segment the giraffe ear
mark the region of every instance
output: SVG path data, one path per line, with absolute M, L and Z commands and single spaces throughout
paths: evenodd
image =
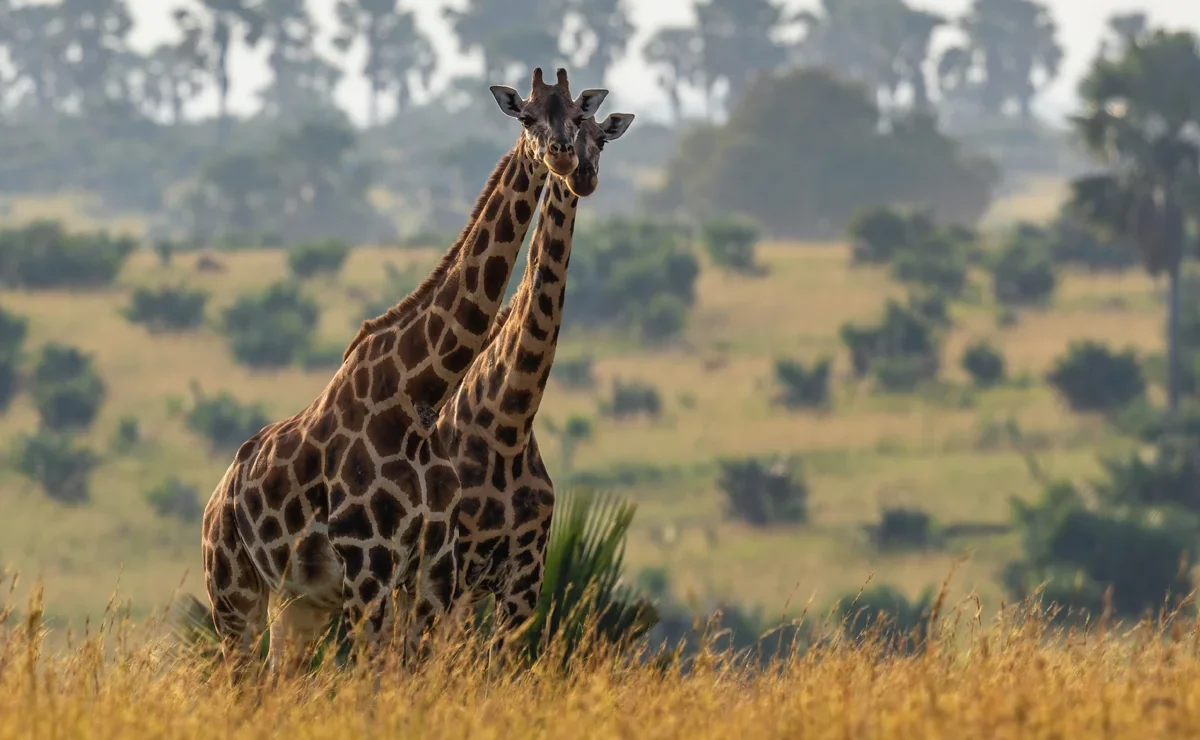
M 515 89 L 507 86 L 498 85 L 494 85 L 489 88 L 496 100 L 501 110 L 510 117 L 519 118 L 523 115 L 524 108 L 526 103 Z
M 584 119 L 593 118 L 609 92 L 607 89 L 585 89 L 579 95 L 574 104 L 579 108 Z
M 636 115 L 629 113 L 611 113 L 600 126 L 607 141 L 611 141 L 620 138 L 628 129 Z

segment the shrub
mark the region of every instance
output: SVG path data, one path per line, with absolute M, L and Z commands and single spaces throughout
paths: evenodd
M 624 381 L 620 379 L 614 379 L 612 386 L 612 396 L 608 409 L 609 415 L 617 419 L 621 419 L 641 414 L 645 414 L 651 417 L 657 417 L 661 414 L 662 406 L 661 398 L 656 388 L 650 385 L 636 381 Z
M 1197 523 L 1194 517 L 1172 512 L 1135 507 L 1116 511 L 1090 510 L 1072 484 L 1059 482 L 1048 486 L 1039 501 L 1029 504 L 1013 499 L 1013 519 L 1022 539 L 1022 558 L 1007 565 L 1002 579 L 1012 596 L 1022 599 L 1028 597 L 1039 584 L 1049 582 L 1044 597 L 1068 609 L 1089 611 L 1094 618 L 1104 609 L 1104 589 L 1112 587 L 1112 609 L 1118 618 L 1140 618 L 1144 613 L 1166 607 L 1168 611 L 1192 589 L 1187 575 Z
M 969 345 L 964 351 L 961 362 L 962 367 L 971 377 L 975 385 L 981 387 L 990 387 L 1004 380 L 1005 374 L 1005 361 L 1003 355 L 989 343 L 984 340 L 980 340 Z
M 920 509 L 905 507 L 884 507 L 878 523 L 868 528 L 872 545 L 878 550 L 885 551 L 928 548 L 937 545 L 939 538 L 938 525 L 931 515 Z
M 748 459 L 719 461 L 718 488 L 725 494 L 728 515 L 754 526 L 764 526 L 783 523 L 801 523 L 807 521 L 808 488 L 801 467 L 793 461 Z
M 145 497 L 147 502 L 159 516 L 176 518 L 186 522 L 191 522 L 199 519 L 203 510 L 198 490 L 193 486 L 187 484 L 172 476 L 156 487 L 146 492 Z
M 639 330 L 643 339 L 652 343 L 662 342 L 680 335 L 685 330 L 688 314 L 688 306 L 678 297 L 668 294 L 660 294 L 654 296 L 638 317 Z
M 1162 438 L 1148 461 L 1140 452 L 1132 452 L 1124 457 L 1107 457 L 1101 459 L 1104 477 L 1093 483 L 1097 496 L 1104 503 L 1115 506 L 1159 506 L 1168 505 L 1200 512 L 1200 436 L 1172 436 Z
M 70 437 L 50 430 L 40 430 L 35 435 L 21 437 L 17 442 L 16 461 L 18 471 L 38 483 L 49 498 L 67 504 L 76 504 L 86 502 L 90 495 L 90 475 L 99 462 L 98 458 L 88 449 L 76 447 Z
M 213 452 L 230 452 L 235 450 L 270 422 L 260 405 L 243 405 L 227 392 L 222 392 L 211 398 L 204 397 L 197 388 L 193 388 L 194 403 L 186 418 L 186 425 L 192 431 L 208 440 Z
M 319 310 L 315 303 L 301 293 L 297 285 L 289 283 L 275 283 L 261 292 L 241 296 L 223 314 L 223 326 L 235 359 L 239 362 L 254 368 L 277 368 L 293 363 L 309 345 L 316 330 L 319 318 Z
M 113 237 L 106 233 L 69 234 L 60 222 L 40 220 L 16 229 L 0 229 L 0 279 L 10 286 L 37 289 L 70 287 L 83 288 L 109 285 L 113 283 L 127 259 L 137 246 L 135 239 L 124 237 Z
M 1094 231 L 1086 226 L 1066 218 L 1060 218 L 1053 226 L 1049 233 L 1050 257 L 1056 264 L 1079 266 L 1093 272 L 1109 271 L 1122 272 L 1137 265 L 1137 250 L 1132 246 L 1108 239 L 1100 239 Z
M 0 413 L 7 411 L 19 388 L 19 373 L 23 347 L 28 327 L 27 319 L 0 308 Z
M 892 261 L 892 273 L 897 280 L 929 288 L 955 296 L 960 295 L 966 286 L 968 275 L 968 255 L 958 244 L 945 235 L 939 235 L 900 253 Z
M 932 588 L 927 588 L 914 600 L 909 600 L 902 592 L 888 585 L 881 585 L 866 590 L 858 594 L 849 594 L 839 599 L 833 613 L 841 624 L 844 632 L 853 639 L 860 640 L 876 638 L 888 648 L 905 653 L 917 651 L 925 643 L 935 601 L 935 594 Z
M 288 264 L 290 272 L 299 279 L 306 279 L 319 274 L 336 275 L 342 268 L 350 252 L 350 246 L 344 242 L 333 238 L 296 245 L 288 254 Z
M 727 218 L 706 223 L 702 228 L 702 239 L 707 253 L 715 265 L 739 272 L 750 273 L 756 269 L 755 249 L 761 238 L 761 230 L 752 220 L 737 218 Z
M 523 654 L 531 662 L 554 650 L 565 668 L 580 651 L 598 644 L 626 648 L 647 633 L 659 619 L 652 604 L 624 582 L 624 552 L 626 538 L 636 510 L 634 503 L 616 497 L 569 489 L 557 499 L 546 552 L 544 575 L 540 595 L 526 628 L 521 631 Z
M 306 346 L 299 353 L 298 361 L 301 367 L 309 371 L 322 370 L 336 370 L 342 365 L 344 354 L 344 346 L 340 344 L 322 344 Z
M 556 358 L 552 370 L 552 378 L 565 387 L 575 389 L 582 389 L 591 388 L 595 383 L 595 378 L 593 373 L 594 359 L 589 354 L 577 357 L 565 358 Z
M 830 392 L 829 388 L 832 362 L 830 358 L 823 358 L 813 363 L 811 369 L 805 367 L 802 362 L 788 359 L 776 359 L 774 369 L 776 382 L 781 391 L 778 401 L 787 408 L 818 407 L 828 407 Z
M 649 342 L 676 335 L 686 323 L 686 318 L 695 302 L 695 286 L 701 267 L 681 229 L 670 223 L 614 219 L 583 228 L 575 237 L 575 248 L 572 253 L 570 298 L 565 305 L 564 325 L 612 326 L 638 330 Z M 510 293 L 519 281 L 510 282 Z M 519 264 L 513 272 L 522 274 Z
M 868 210 L 861 213 L 851 221 L 848 230 L 853 246 L 852 254 L 854 262 L 884 264 L 890 262 L 897 253 L 904 249 L 911 239 L 913 227 L 921 225 L 932 227 L 923 213 L 911 218 L 896 210 L 884 207 Z
M 879 389 L 889 393 L 910 393 L 922 384 L 936 378 L 939 366 L 938 357 L 931 355 L 910 354 L 884 357 L 876 361 L 873 367 L 873 373 Z
M 840 336 L 850 352 L 853 370 L 860 377 L 870 374 L 881 361 L 893 358 L 912 358 L 907 363 L 907 371 L 919 370 L 918 376 L 936 375 L 940 360 L 940 331 L 948 322 L 935 315 L 937 308 L 945 306 L 937 298 L 929 296 L 910 296 L 908 304 L 903 304 L 891 299 L 887 302 L 883 317 L 878 324 L 864 326 L 851 323 L 843 324 Z M 890 379 L 904 374 L 896 368 L 884 369 L 884 374 Z
M 1047 380 L 1063 397 L 1074 411 L 1113 411 L 1142 396 L 1145 391 L 1145 381 L 1135 352 L 1131 349 L 1117 354 L 1095 340 L 1071 343 L 1067 355 L 1058 359 Z
M 49 343 L 42 348 L 33 376 L 32 396 L 43 427 L 49 430 L 63 432 L 88 429 L 94 421 L 106 396 L 106 388 L 102 379 L 95 371 L 92 358 L 77 348 L 56 343 Z
M 133 292 L 129 305 L 123 311 L 124 317 L 132 323 L 144 325 L 152 332 L 173 332 L 184 331 L 196 328 L 203 324 L 206 304 L 209 296 L 205 291 L 189 289 L 182 285 L 177 287 L 163 286 L 157 289 L 138 288 Z
M 1043 304 L 1048 301 L 1055 287 L 1056 279 L 1054 268 L 1050 258 L 1048 245 L 1039 232 L 1018 228 L 992 263 L 991 268 L 994 294 L 997 302 L 1008 306 Z
M 113 448 L 118 452 L 127 452 L 139 444 L 142 438 L 139 420 L 135 416 L 125 415 L 118 420 L 113 440 Z

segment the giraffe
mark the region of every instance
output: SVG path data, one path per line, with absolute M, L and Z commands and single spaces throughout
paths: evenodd
M 443 407 L 437 426 L 455 463 L 461 484 L 458 603 L 455 608 L 456 619 L 464 618 L 476 603 L 490 595 L 496 599 L 498 623 L 507 628 L 517 627 L 531 616 L 541 588 L 543 563 L 554 502 L 554 487 L 542 460 L 532 428 L 550 373 L 559 336 L 578 197 L 591 195 L 597 187 L 599 158 L 606 142 L 622 137 L 635 117 L 631 114 L 613 113 L 602 123 L 583 121 L 576 142 L 579 164 L 570 177 L 552 176 L 542 201 L 522 282 L 512 300 L 500 311 L 484 349 L 472 365 L 453 399 Z
M 498 162 L 461 234 L 423 284 L 381 316 L 364 322 L 344 353 L 343 364 L 317 398 L 298 414 L 263 428 L 241 446 L 206 506 L 201 529 L 206 586 L 225 658 L 233 664 L 235 679 L 245 675 L 249 650 L 270 622 L 269 666 L 275 672 L 295 670 L 339 612 L 369 655 L 377 655 L 403 632 L 403 657 L 411 658 L 418 638 L 451 604 L 457 579 L 456 552 L 459 479 L 435 427 L 439 409 L 448 401 L 485 342 L 548 174 L 571 175 L 579 162 L 573 146 L 580 123 L 593 116 L 608 91 L 590 88 L 571 100 L 566 71 L 559 68 L 557 83 L 546 84 L 537 68 L 528 100 L 508 86 L 490 88 L 503 113 L 520 121 L 523 128 L 514 147 Z M 400 616 L 412 617 L 411 629 L 400 629 Z

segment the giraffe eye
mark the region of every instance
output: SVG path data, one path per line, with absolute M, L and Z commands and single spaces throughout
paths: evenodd
M 535 118 L 530 115 L 522 115 L 519 119 L 522 125 L 527 128 L 532 126 L 535 122 Z
M 597 149 L 602 152 L 606 143 L 605 139 L 598 139 L 596 143 Z

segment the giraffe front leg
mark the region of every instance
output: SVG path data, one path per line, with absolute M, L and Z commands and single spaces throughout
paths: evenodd
M 204 536 L 203 560 L 206 589 L 210 602 L 214 627 L 219 640 L 221 653 L 235 684 L 243 682 L 255 661 L 255 650 L 259 639 L 266 630 L 269 590 L 250 558 L 236 531 L 232 502 L 228 500 L 206 511 L 203 524 Z

